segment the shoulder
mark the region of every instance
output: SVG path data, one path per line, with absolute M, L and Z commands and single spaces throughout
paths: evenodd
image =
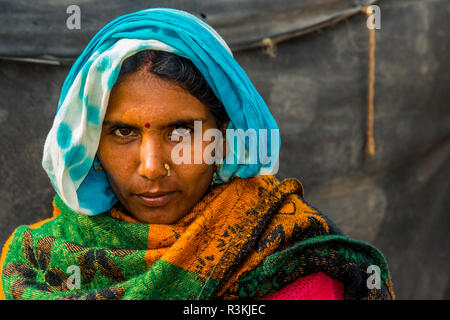
M 9 237 L 3 246 L 1 253 L 0 260 L 0 277 L 4 265 L 9 262 L 10 258 L 14 258 L 15 261 L 22 255 L 26 256 L 29 250 L 33 250 L 35 240 L 43 238 L 47 234 L 47 230 L 50 228 L 54 229 L 54 227 L 57 222 L 55 221 L 57 217 L 55 215 L 54 217 L 42 220 L 36 223 L 29 225 L 22 225 L 16 228 L 13 232 Z
M 62 225 L 66 224 L 63 220 L 65 215 L 61 215 L 61 211 L 53 200 L 53 211 L 52 216 L 29 225 L 22 225 L 16 228 L 6 241 L 2 249 L 0 260 L 0 278 L 3 274 L 2 273 L 3 266 L 13 259 L 15 263 L 22 255 L 25 259 L 29 250 L 33 250 L 36 241 L 50 234 L 57 234 Z

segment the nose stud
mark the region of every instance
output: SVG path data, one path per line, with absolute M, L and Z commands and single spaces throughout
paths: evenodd
M 165 163 L 164 166 L 164 167 L 167 171 L 167 176 L 170 176 L 170 168 L 169 164 Z

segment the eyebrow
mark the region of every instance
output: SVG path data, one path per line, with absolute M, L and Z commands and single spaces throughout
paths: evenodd
M 189 126 L 194 126 L 194 122 L 197 121 L 205 122 L 206 120 L 207 119 L 199 118 L 189 118 L 187 119 L 182 119 L 176 120 L 165 125 L 156 128 L 160 130 L 173 127 L 184 126 L 191 125 Z M 126 127 L 132 129 L 139 129 L 139 127 L 135 125 L 120 121 L 114 121 L 106 120 L 104 121 L 103 122 L 103 126 L 112 127 Z
M 103 121 L 103 127 L 110 127 L 125 128 L 123 127 L 134 129 L 138 129 L 138 127 L 134 125 L 128 124 L 124 122 L 120 121 L 112 121 L 107 120 Z

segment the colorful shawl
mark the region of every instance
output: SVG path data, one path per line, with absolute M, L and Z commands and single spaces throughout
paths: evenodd
M 303 188 L 297 179 L 287 179 L 280 183 L 272 176 L 242 179 L 236 177 L 228 183 L 214 186 L 189 213 L 173 225 L 142 224 L 136 221 L 117 205 L 108 212 L 94 216 L 76 214 L 56 195 L 54 201 L 54 216 L 31 226 L 18 227 L 5 245 L 1 259 L 1 295 L 7 299 L 256 299 L 275 292 L 297 279 L 312 273 L 322 272 L 342 282 L 348 299 L 388 299 L 394 297 L 387 265 L 383 255 L 371 245 L 345 237 L 330 220 L 303 200 Z M 368 266 L 377 266 L 381 274 L 378 288 L 369 285 Z M 68 285 L 74 268 L 80 268 L 79 288 Z
M 244 141 L 245 146 L 241 148 L 237 145 L 228 153 L 224 163 L 216 175 L 216 183 L 226 182 L 233 177 L 245 178 L 267 174 L 277 174 L 280 143 L 278 127 L 264 101 L 254 87 L 246 74 L 233 57 L 228 47 L 221 37 L 208 25 L 194 16 L 179 10 L 160 8 L 154 8 L 131 13 L 120 17 L 109 23 L 96 34 L 74 64 L 64 82 L 54 122 L 45 142 L 42 164 L 60 198 L 75 212 L 88 215 L 95 215 L 111 209 L 117 200 L 108 182 L 104 172 L 94 170 L 93 165 L 99 142 L 104 116 L 106 112 L 110 92 L 117 79 L 123 61 L 128 57 L 140 51 L 148 49 L 170 52 L 190 59 L 202 74 L 217 97 L 223 104 L 230 119 L 228 129 L 252 130 L 258 134 L 258 148 L 255 152 L 259 157 L 255 163 L 241 163 L 248 152 L 249 141 Z M 228 141 L 232 141 L 235 137 L 229 137 L 227 132 Z

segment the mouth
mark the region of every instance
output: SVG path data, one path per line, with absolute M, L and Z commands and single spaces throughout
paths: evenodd
M 164 206 L 172 200 L 176 193 L 175 191 L 169 191 L 165 192 L 161 191 L 162 192 L 144 193 L 140 194 L 136 194 L 137 197 L 140 201 L 142 203 L 146 206 L 151 207 L 160 207 Z

